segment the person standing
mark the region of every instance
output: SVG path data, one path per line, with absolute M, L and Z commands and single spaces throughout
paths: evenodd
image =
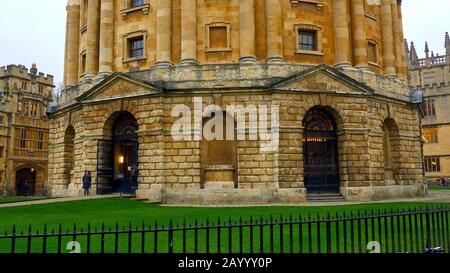
M 82 181 L 84 192 L 84 196 L 89 196 L 91 187 L 91 183 L 92 179 L 91 177 L 91 173 L 90 171 L 86 171 L 83 177 Z

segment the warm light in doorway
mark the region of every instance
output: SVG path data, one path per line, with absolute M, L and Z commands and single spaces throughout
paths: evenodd
M 122 164 L 124 163 L 124 156 L 120 156 L 119 159 L 119 163 Z

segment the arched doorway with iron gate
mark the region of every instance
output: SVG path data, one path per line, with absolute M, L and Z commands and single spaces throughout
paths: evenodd
M 304 164 L 304 182 L 308 194 L 317 194 L 340 193 L 337 135 L 336 123 L 330 113 L 324 109 L 317 107 L 310 110 L 306 115 L 303 122 L 304 131 L 303 142 Z
M 99 140 L 98 147 L 97 170 L 97 194 L 104 194 L 117 193 L 134 195 L 138 187 L 138 150 L 139 152 L 137 130 L 138 132 L 138 124 L 133 115 L 128 112 L 117 112 L 109 119 L 105 125 L 105 135 L 111 139 Z

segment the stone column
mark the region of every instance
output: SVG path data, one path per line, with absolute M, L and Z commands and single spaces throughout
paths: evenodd
M 113 27 L 114 19 L 114 0 L 101 0 L 100 17 L 100 38 L 99 67 L 99 76 L 107 76 L 113 72 L 113 61 L 114 39 Z
M 78 75 L 79 57 L 79 51 L 80 29 L 80 5 L 79 1 L 75 0 L 69 0 L 67 7 L 67 31 L 66 36 L 67 36 L 65 68 L 66 68 L 65 76 L 66 82 L 65 84 L 67 87 L 77 85 L 79 77 Z
M 392 0 L 381 0 L 381 7 L 380 11 L 381 15 L 382 41 L 383 47 L 383 54 L 384 74 L 387 76 L 395 76 L 396 72 L 395 63 L 394 37 L 393 30 L 392 9 L 391 6 Z
M 157 19 L 156 28 L 157 54 L 156 65 L 166 67 L 171 65 L 172 54 L 171 53 L 171 38 L 172 40 L 171 31 L 171 1 L 165 0 L 157 0 L 157 9 L 156 13 Z
M 283 57 L 283 41 L 281 23 L 282 25 L 281 14 L 281 7 L 280 0 L 266 0 L 266 9 L 267 45 L 267 63 L 282 63 L 285 61 Z
M 407 79 L 407 65 L 406 54 L 404 46 L 404 39 L 403 26 L 401 10 L 401 1 L 393 0 L 392 4 L 393 22 L 394 30 L 395 50 L 397 75 L 403 79 Z
M 245 63 L 256 63 L 256 42 L 255 11 L 255 4 L 254 0 L 240 0 L 240 36 L 240 62 Z
M 99 18 L 100 0 L 88 0 L 88 9 L 86 41 L 86 68 L 85 79 L 87 80 L 91 79 L 96 76 L 98 72 L 99 56 Z
M 333 19 L 335 46 L 335 66 L 338 67 L 347 66 L 351 66 L 350 57 L 350 41 L 349 34 L 348 11 L 348 0 L 333 0 Z
M 181 0 L 181 60 L 180 64 L 197 64 L 197 0 Z
M 353 49 L 354 59 L 354 66 L 358 68 L 368 68 L 367 40 L 365 26 L 365 21 L 364 0 L 351 0 L 351 8 L 352 30 Z

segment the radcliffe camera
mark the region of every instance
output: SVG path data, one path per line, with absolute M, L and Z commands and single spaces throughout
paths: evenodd
M 417 1 L 380 0 L 19 0 L 0 2 L 0 260 L 31 267 L 37 263 L 22 261 L 38 257 L 38 263 L 52 264 L 55 258 L 64 264 L 51 266 L 59 272 L 69 264 L 85 266 L 92 261 L 105 272 L 108 266 L 137 265 L 176 272 L 284 272 L 281 268 L 299 268 L 308 263 L 324 268 L 339 264 L 352 265 L 355 259 L 381 265 L 388 259 L 412 259 L 394 263 L 399 265 L 430 264 L 432 259 L 450 253 L 450 25 L 447 15 L 450 5 L 446 0 Z

